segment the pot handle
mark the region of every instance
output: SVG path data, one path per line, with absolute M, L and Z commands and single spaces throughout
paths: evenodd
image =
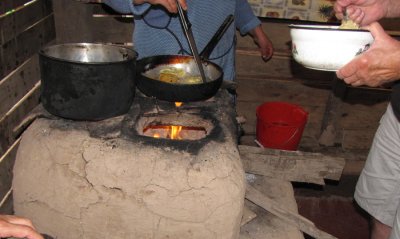
M 204 60 L 208 60 L 211 53 L 216 46 L 219 41 L 222 37 L 233 21 L 234 20 L 234 16 L 231 14 L 232 15 L 228 15 L 222 24 L 205 47 L 200 54 L 199 54 L 203 61 Z

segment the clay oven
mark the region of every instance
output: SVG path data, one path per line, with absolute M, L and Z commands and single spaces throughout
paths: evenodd
M 208 238 L 238 238 L 244 200 L 245 183 L 243 170 L 237 148 L 237 134 L 234 108 L 229 95 L 222 90 L 212 100 L 187 104 L 177 108 L 172 103 L 159 101 L 139 95 L 128 114 L 99 122 L 80 122 L 51 117 L 40 117 L 24 133 L 18 151 L 14 170 L 13 191 L 15 210 L 17 214 L 32 218 L 40 231 L 59 239 L 102 238 Z M 181 132 L 177 139 L 171 139 L 171 126 L 181 126 Z M 163 134 L 162 138 L 154 134 Z

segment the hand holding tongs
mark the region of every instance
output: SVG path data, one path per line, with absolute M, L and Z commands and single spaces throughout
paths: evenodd
M 178 11 L 180 19 L 184 32 L 189 44 L 189 46 L 192 52 L 195 62 L 198 67 L 200 74 L 203 83 L 206 83 L 206 78 L 202 64 L 202 62 L 198 52 L 191 28 L 191 24 L 188 19 L 186 12 L 183 9 L 178 0 L 176 0 L 177 5 L 178 7 Z

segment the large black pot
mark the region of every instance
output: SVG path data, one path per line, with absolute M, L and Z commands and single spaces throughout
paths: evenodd
M 39 51 L 39 58 L 41 73 L 41 101 L 45 109 L 54 115 L 70 119 L 79 120 L 100 120 L 126 113 L 129 109 L 132 103 L 135 92 L 135 70 L 137 54 L 134 50 L 124 47 L 112 45 L 81 43 L 72 44 L 63 44 L 50 46 Z

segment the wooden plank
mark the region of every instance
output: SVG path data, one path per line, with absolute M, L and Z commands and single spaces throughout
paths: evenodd
M 248 208 L 250 207 L 244 206 L 243 211 L 242 219 L 241 220 L 241 224 L 239 225 L 243 226 L 248 223 L 252 220 L 257 216 L 256 213 L 255 213 L 250 209 Z
M 36 55 L 26 61 L 19 67 L 14 71 L 4 78 L 0 83 L 0 102 L 2 102 L 0 105 L 0 116 L 4 115 L 8 111 L 25 95 L 29 92 L 32 88 L 40 79 L 40 73 L 38 60 L 38 56 Z
M 10 190 L 12 186 L 13 170 L 14 165 L 16 157 L 18 147 L 20 140 L 19 138 L 5 153 L 0 159 L 0 199 L 5 198 Z
M 52 13 L 52 4 L 51 0 L 36 0 L 31 3 L 13 14 L 7 15 L 0 19 L 0 27 L 1 25 L 0 32 L 2 37 L 0 39 L 0 45 L 2 45 L 14 38 L 22 32 L 39 21 L 47 16 Z
M 312 183 L 324 185 L 324 179 L 339 180 L 341 176 L 345 163 L 345 159 L 321 154 L 296 151 L 290 151 L 278 150 L 239 145 L 239 150 L 245 171 L 246 172 L 290 181 Z
M 55 39 L 54 23 L 53 14 L 51 14 L 41 20 L 30 27 L 13 39 L 4 44 L 2 48 L 0 48 L 3 60 L 3 72 L 0 72 L 0 78 L 8 74 L 15 69 L 21 64 L 38 52 L 40 48 L 41 48 L 50 42 Z
M 256 213 L 257 217 L 245 225 L 241 227 L 239 239 L 259 239 L 263 238 L 274 239 L 304 239 L 303 233 L 295 226 L 289 224 L 285 221 L 253 203 L 248 200 L 245 200 L 245 206 Z M 250 185 L 255 188 L 260 192 L 269 197 L 281 205 L 285 205 L 285 208 L 293 213 L 298 213 L 297 203 L 295 199 L 294 192 L 292 185 L 290 182 L 272 178 L 255 175 L 247 174 L 246 178 Z
M 27 3 L 33 0 L 1 0 L 0 3 L 0 16 L 7 13 L 8 12 L 12 11 L 12 10 L 22 6 Z
M 337 239 L 337 238 L 319 229 L 315 226 L 313 222 L 302 216 L 296 213 L 294 213 L 287 209 L 282 205 L 278 203 L 269 197 L 263 194 L 250 185 L 248 184 L 246 187 L 246 192 L 245 197 L 250 201 L 263 208 L 288 223 L 297 227 L 302 231 L 311 236 L 317 239 Z
M 14 134 L 14 129 L 28 114 L 28 113 L 38 105 L 40 96 L 40 82 L 38 82 L 15 106 L 0 119 L 0 133 L 1 131 L 0 140 L 0 155 L 4 154 L 11 145 L 17 140 L 18 136 Z

